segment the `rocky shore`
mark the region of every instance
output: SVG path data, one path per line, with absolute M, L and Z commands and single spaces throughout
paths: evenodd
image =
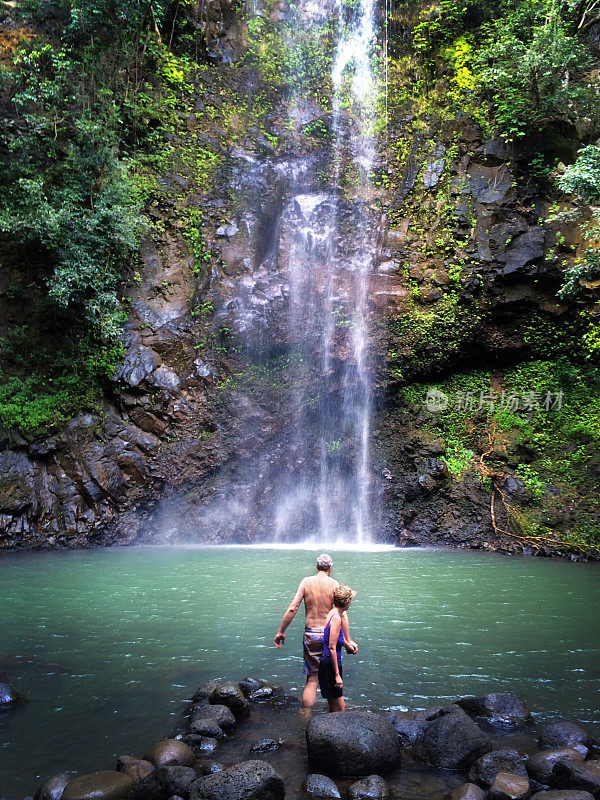
M 83 775 L 60 773 L 41 783 L 33 800 L 282 800 L 286 798 L 348 798 L 352 800 L 382 800 L 395 797 L 440 800 L 599 800 L 600 796 L 600 746 L 581 725 L 571 721 L 552 722 L 535 731 L 533 718 L 526 704 L 512 692 L 460 698 L 446 706 L 413 711 L 356 709 L 337 714 L 314 713 L 308 724 L 298 712 L 296 701 L 265 681 L 247 678 L 237 682 L 215 680 L 199 687 L 187 705 L 182 729 L 149 746 L 145 753 L 119 756 L 114 768 Z

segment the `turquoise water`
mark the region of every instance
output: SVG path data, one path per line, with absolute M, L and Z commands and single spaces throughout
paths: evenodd
M 44 554 L 11 554 L 0 557 L 0 668 L 29 700 L 27 707 L 0 715 L 0 797 L 17 798 L 33 792 L 39 780 L 64 769 L 81 771 L 110 767 L 116 754 L 139 752 L 179 724 L 183 701 L 204 680 L 217 677 L 261 676 L 297 693 L 302 685 L 300 646 L 303 620 L 294 620 L 282 652 L 272 646 L 273 635 L 301 577 L 312 572 L 317 551 L 297 549 L 211 548 L 185 549 L 133 548 Z M 434 550 L 382 550 L 373 552 L 334 552 L 336 577 L 359 591 L 350 611 L 351 630 L 360 647 L 358 656 L 344 658 L 346 695 L 349 703 L 414 708 L 449 701 L 461 695 L 496 690 L 514 690 L 528 702 L 538 722 L 564 717 L 584 722 L 599 735 L 600 643 L 600 573 L 597 565 Z

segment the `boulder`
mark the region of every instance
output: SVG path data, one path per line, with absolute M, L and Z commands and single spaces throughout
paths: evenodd
M 490 739 L 461 708 L 454 704 L 441 710 L 439 715 L 431 720 L 419 738 L 416 745 L 417 753 L 420 758 L 433 766 L 445 768 L 458 769 L 467 768 L 480 757 L 492 749 L 492 744 Z
M 127 798 L 133 785 L 133 780 L 128 776 L 114 770 L 107 770 L 75 777 L 69 780 L 61 796 L 61 800 L 123 800 Z
M 593 795 L 587 791 L 571 789 L 553 789 L 555 790 L 540 791 L 532 796 L 531 800 L 594 800 Z
M 211 719 L 217 722 L 220 727 L 224 730 L 229 730 L 237 725 L 235 717 L 229 708 L 223 705 L 217 704 L 213 705 L 204 706 L 194 713 L 190 725 L 192 725 L 195 719 Z
M 219 681 L 214 680 L 205 683 L 200 686 L 193 695 L 191 699 L 191 704 L 199 703 L 203 701 L 208 702 L 208 699 L 213 690 L 220 685 Z
M 248 699 L 253 701 L 257 701 L 270 699 L 273 695 L 275 690 L 273 686 L 269 685 L 265 685 L 258 688 L 253 691 L 248 695 Z
M 10 685 L 4 682 L 0 682 L 0 708 L 7 708 L 18 704 L 24 701 L 24 698 Z
M 240 689 L 239 685 L 232 682 L 218 684 L 209 695 L 208 699 L 210 704 L 225 706 L 231 710 L 236 716 L 246 715 L 249 711 L 249 704 Z
M 554 766 L 552 777 L 552 782 L 555 787 L 566 789 L 579 789 L 592 793 L 596 798 L 600 798 L 600 766 L 591 762 L 559 761 Z
M 165 739 L 155 744 L 144 754 L 143 759 L 150 762 L 156 767 L 173 765 L 188 766 L 192 766 L 195 760 L 194 752 L 183 741 L 175 739 Z
M 144 778 L 153 771 L 154 767 L 150 761 L 134 758 L 126 755 L 122 755 L 117 759 L 116 768 L 117 771 L 129 776 L 132 780 L 136 781 Z
M 527 778 L 528 773 L 522 758 L 516 750 L 510 749 L 489 752 L 475 761 L 469 770 L 468 777 L 469 781 L 487 789 L 492 785 L 496 776 L 499 772 L 514 774 Z
M 257 759 L 240 763 L 216 773 L 197 778 L 190 787 L 190 800 L 282 800 L 285 796 L 285 786 L 283 780 L 270 765 Z
M 336 800 L 342 797 L 335 783 L 327 776 L 319 774 L 312 774 L 307 777 L 305 784 L 306 794 L 311 797 L 322 798 L 332 798 Z
M 485 793 L 481 787 L 471 783 L 464 783 L 452 790 L 448 796 L 448 800 L 483 800 Z
M 283 745 L 284 741 L 283 739 L 277 739 L 263 738 L 254 743 L 251 748 L 251 753 L 256 755 L 274 751 L 278 749 Z
M 550 724 L 544 727 L 541 732 L 537 743 L 542 750 L 559 748 L 564 747 L 577 747 L 581 746 L 588 748 L 592 745 L 592 741 L 587 731 L 581 726 L 576 723 L 568 721 L 563 721 Z M 587 751 L 582 753 L 585 757 Z
M 371 775 L 352 784 L 349 788 L 349 794 L 350 800 L 384 800 L 389 795 L 387 784 L 381 776 L 377 775 Z
M 411 719 L 394 711 L 388 711 L 385 715 L 395 729 L 402 747 L 407 748 L 413 747 L 427 726 L 427 721 L 418 719 Z
M 61 773 L 48 779 L 41 784 L 35 793 L 34 800 L 61 800 L 63 792 L 69 780 L 69 776 L 65 773 Z
M 222 729 L 216 720 L 199 716 L 198 717 L 194 716 L 191 720 L 188 726 L 188 730 L 190 734 L 195 734 L 214 738 L 218 740 L 222 739 L 224 734 Z
M 325 772 L 345 777 L 362 776 L 374 773 L 384 773 L 400 766 L 400 743 L 394 728 L 384 715 L 363 711 L 346 711 L 333 714 L 322 715 L 312 718 L 306 729 L 306 737 L 309 761 L 312 767 Z
M 245 678 L 241 681 L 237 683 L 243 695 L 250 700 L 257 700 L 266 699 L 272 696 L 274 692 L 274 687 L 266 681 L 252 678 Z
M 500 772 L 496 776 L 490 788 L 489 795 L 490 800 L 528 800 L 531 794 L 531 788 L 528 779 L 518 775 Z
M 532 722 L 532 718 L 526 703 L 512 692 L 504 692 L 500 693 L 492 693 L 481 696 L 471 696 L 462 698 L 456 702 L 469 716 L 478 717 L 484 719 L 490 724 L 513 728 L 521 727 Z
M 582 754 L 573 748 L 566 748 L 555 748 L 541 751 L 532 755 L 526 763 L 526 768 L 530 777 L 542 784 L 549 785 L 551 782 L 554 765 L 560 761 L 577 761 L 582 762 L 584 759 Z
M 173 795 L 187 797 L 192 783 L 196 778 L 196 772 L 192 767 L 172 765 L 158 767 L 145 777 L 135 782 L 131 790 L 130 800 L 166 800 Z

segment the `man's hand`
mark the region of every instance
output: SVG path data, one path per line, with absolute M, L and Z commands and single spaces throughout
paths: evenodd
M 340 675 L 335 678 L 335 686 L 338 688 L 343 688 L 343 681 Z
M 279 632 L 275 635 L 274 640 L 274 645 L 279 648 L 284 644 L 285 640 L 285 633 L 281 632 Z
M 358 651 L 358 646 L 356 642 L 352 640 L 348 640 L 350 641 L 345 642 L 345 648 L 348 654 L 356 654 Z

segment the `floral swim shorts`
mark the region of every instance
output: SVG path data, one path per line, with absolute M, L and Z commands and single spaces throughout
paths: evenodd
M 307 676 L 316 675 L 318 671 L 319 663 L 322 654 L 323 646 L 323 642 L 324 628 L 314 628 L 316 629 L 305 628 L 303 639 L 303 648 L 304 666 L 303 671 Z

